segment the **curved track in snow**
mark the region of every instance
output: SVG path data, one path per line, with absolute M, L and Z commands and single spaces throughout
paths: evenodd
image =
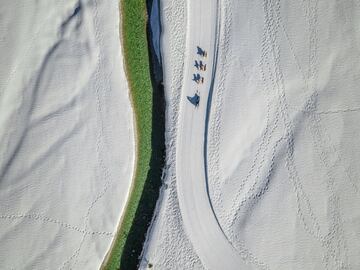
M 177 184 L 179 204 L 186 233 L 202 263 L 206 269 L 250 269 L 226 237 L 221 228 L 212 207 L 208 192 L 206 160 L 207 125 L 211 102 L 211 98 L 217 61 L 217 54 L 220 26 L 220 0 L 214 0 L 210 1 L 206 0 L 192 1 L 188 0 L 188 14 L 186 47 L 184 80 L 181 99 L 179 118 L 179 129 L 177 144 Z M 193 66 L 195 59 L 204 61 L 207 65 L 207 71 L 199 72 L 204 78 L 204 83 L 198 85 L 192 81 L 192 74 L 198 72 Z M 197 89 L 200 93 L 200 105 L 196 108 L 187 100 L 186 96 L 193 96 Z M 207 51 L 207 58 L 201 58 L 196 53 L 196 46 L 200 46 Z

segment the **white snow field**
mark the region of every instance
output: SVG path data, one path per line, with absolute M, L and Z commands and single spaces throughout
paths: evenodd
M 10 0 L 1 2 L 0 16 L 0 130 L 0 269 L 99 269 L 112 243 L 125 206 L 132 180 L 135 153 L 132 109 L 123 64 L 119 33 L 119 12 L 118 1 L 100 1 L 96 0 L 82 1 L 17 1 Z
M 141 268 L 170 269 L 360 269 L 360 184 L 359 180 L 360 140 L 360 98 L 359 83 L 360 5 L 356 1 L 312 0 L 297 1 L 267 0 L 242 1 L 234 0 L 191 1 L 187 0 L 161 0 L 162 26 L 162 51 L 165 74 L 164 82 L 167 101 L 167 162 L 162 193 L 143 253 Z M 198 85 L 192 81 L 192 74 L 198 72 L 193 65 L 195 59 L 202 59 L 207 65 L 207 72 L 200 72 L 204 77 L 204 84 Z M 200 98 L 199 107 L 195 108 L 185 97 L 193 95 L 198 88 Z M 208 51 L 207 59 L 196 55 L 196 45 Z

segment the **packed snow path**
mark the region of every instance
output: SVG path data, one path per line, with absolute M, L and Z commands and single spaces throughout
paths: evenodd
M 206 163 L 205 156 L 207 119 L 211 101 L 211 94 L 214 76 L 216 68 L 220 14 L 219 9 L 219 1 L 215 0 L 209 1 L 203 0 L 201 1 L 188 1 L 188 30 L 186 48 L 184 81 L 181 100 L 179 122 L 179 133 L 177 149 L 177 185 L 180 208 L 186 232 L 203 265 L 208 269 L 240 269 L 249 268 L 230 243 L 221 229 L 215 215 L 209 198 L 206 175 Z M 207 70 L 200 73 L 204 78 L 204 84 L 197 84 L 192 80 L 193 74 L 198 72 L 193 65 L 196 58 L 205 61 L 207 65 Z M 200 97 L 200 103 L 198 107 L 193 106 L 185 97 L 192 96 L 198 89 Z M 207 57 L 203 58 L 196 54 L 198 45 L 207 51 Z

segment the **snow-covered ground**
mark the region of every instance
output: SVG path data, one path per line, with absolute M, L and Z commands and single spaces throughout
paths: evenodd
M 82 1 L 17 1 L 10 0 L 1 2 L 0 13 L 0 158 L 0 269 L 98 269 L 111 245 L 126 202 L 132 178 L 134 161 L 134 141 L 133 118 L 123 64 L 119 35 L 119 14 L 118 1 L 100 1 L 96 0 Z
M 242 1 L 232 0 L 193 1 L 187 0 L 161 0 L 162 22 L 163 26 L 162 49 L 165 76 L 164 80 L 167 102 L 167 163 L 164 187 L 144 250 L 141 268 L 145 270 L 150 262 L 154 269 L 222 269 L 264 269 L 358 269 L 360 265 L 360 194 L 359 190 L 360 130 L 360 104 L 359 79 L 360 5 L 355 1 L 315 0 L 293 1 L 269 0 Z M 185 98 L 198 88 L 191 80 L 195 57 L 194 44 L 209 50 L 207 59 L 208 69 L 204 76 L 205 82 L 199 87 L 200 105 L 196 110 Z M 217 35 L 212 33 L 218 22 Z M 226 241 L 232 248 L 225 247 Z

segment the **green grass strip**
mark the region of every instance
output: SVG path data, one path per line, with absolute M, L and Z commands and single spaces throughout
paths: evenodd
M 151 187 L 144 193 L 144 187 L 149 177 L 152 154 L 153 94 L 150 72 L 146 27 L 147 21 L 146 0 L 120 0 L 122 35 L 123 48 L 125 63 L 125 68 L 130 90 L 131 99 L 135 113 L 136 129 L 136 137 L 137 161 L 133 186 L 128 201 L 127 206 L 114 243 L 112 249 L 108 255 L 108 259 L 104 263 L 102 269 L 111 270 L 125 270 L 136 269 L 138 261 L 138 257 L 141 251 L 148 225 L 147 220 L 151 219 L 156 200 L 154 202 L 154 197 L 156 185 Z M 145 203 L 147 197 L 152 198 L 150 208 L 142 206 L 139 207 L 140 202 L 145 199 Z M 142 215 L 145 215 L 144 220 L 147 224 L 141 224 Z

